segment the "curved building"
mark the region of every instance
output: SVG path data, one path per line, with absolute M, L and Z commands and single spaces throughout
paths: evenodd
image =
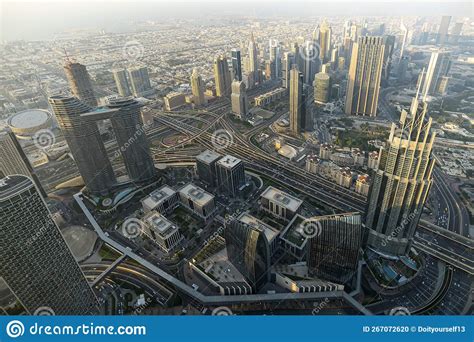
M 65 72 L 72 94 L 79 99 L 88 105 L 92 107 L 97 107 L 97 102 L 91 82 L 90 77 L 87 71 L 86 66 L 79 63 L 75 63 L 68 60 L 64 67 Z
M 320 104 L 325 104 L 329 101 L 330 97 L 331 85 L 331 79 L 329 74 L 320 72 L 320 73 L 316 74 L 313 85 L 314 87 L 314 99 L 315 103 Z
M 51 216 L 45 203 L 34 184 L 29 178 L 21 175 L 13 175 L 0 180 L 0 277 L 3 278 L 20 303 L 30 315 L 36 314 L 39 309 L 47 307 L 57 315 L 86 315 L 99 314 L 97 299 Z
M 378 167 L 374 175 L 368 201 L 366 225 L 369 229 L 368 246 L 381 253 L 392 255 L 404 255 L 408 252 L 426 200 L 432 183 L 432 173 L 435 163 L 432 152 L 435 137 L 435 133 L 430 131 L 432 122 L 432 118 L 426 118 L 427 108 L 427 102 L 420 104 L 417 98 L 414 98 L 409 114 L 404 109 L 401 114 L 400 124 L 398 128 L 393 122 L 390 135 L 386 143 L 380 150 Z
M 29 109 L 13 114 L 7 121 L 8 125 L 12 131 L 18 138 L 23 139 L 29 139 L 33 137 L 37 132 L 43 129 L 51 129 L 53 126 L 53 122 L 52 115 L 49 111 L 41 109 Z

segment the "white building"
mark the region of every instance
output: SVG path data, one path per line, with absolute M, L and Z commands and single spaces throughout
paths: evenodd
M 210 194 L 201 188 L 191 183 L 188 183 L 179 190 L 179 194 L 181 203 L 188 209 L 200 217 L 207 221 L 207 219 L 213 215 L 215 211 L 215 207 L 214 196 Z
M 151 211 L 143 217 L 144 227 L 144 231 L 147 236 L 157 243 L 160 248 L 166 253 L 169 253 L 172 249 L 178 245 L 183 238 L 179 231 L 178 227 L 159 213 L 155 211 Z

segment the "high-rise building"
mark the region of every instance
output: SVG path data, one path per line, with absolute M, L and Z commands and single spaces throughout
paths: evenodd
M 252 31 L 251 38 L 251 39 L 248 46 L 249 66 L 249 72 L 254 72 L 252 73 L 257 74 L 259 68 L 258 61 L 258 52 L 256 43 L 254 37 L 253 33 Z
M 326 20 L 324 20 L 320 28 L 319 33 L 320 58 L 323 64 L 324 63 L 330 60 L 331 47 L 331 28 L 328 24 Z
M 135 97 L 140 97 L 150 95 L 153 91 L 150 81 L 148 70 L 148 68 L 144 66 L 137 66 L 128 69 L 130 83 L 132 92 Z
M 427 117 L 427 102 L 420 104 L 418 98 L 419 90 L 412 102 L 410 112 L 402 111 L 399 125 L 392 124 L 390 135 L 386 143 L 380 150 L 378 167 L 374 174 L 369 196 L 366 221 L 366 225 L 369 230 L 368 241 L 368 246 L 382 253 L 394 255 L 403 255 L 408 252 L 432 182 L 432 173 L 435 163 L 432 152 L 435 137 L 435 133 L 431 132 L 432 119 Z
M 384 59 L 382 71 L 382 77 L 384 81 L 388 81 L 390 75 L 393 59 L 393 54 L 395 43 L 395 36 L 391 35 L 389 35 L 385 37 Z M 403 51 L 402 49 L 401 54 Z
M 303 223 L 303 225 L 314 225 L 316 231 L 316 235 L 310 238 L 308 246 L 308 267 L 311 274 L 320 278 L 338 283 L 343 284 L 351 280 L 356 273 L 361 252 L 361 248 L 363 236 L 361 217 L 360 213 L 348 213 L 314 217 Z
M 233 79 L 236 80 L 241 81 L 243 80 L 242 75 L 242 74 L 241 51 L 237 49 L 232 49 L 231 53 L 232 67 Z
M 229 260 L 246 279 L 252 286 L 255 291 L 259 289 L 270 280 L 270 246 L 264 230 L 256 225 L 250 225 L 235 219 L 226 224 L 225 235 L 227 255 Z
M 226 155 L 219 160 L 216 164 L 216 168 L 218 177 L 219 190 L 227 194 L 232 197 L 234 197 L 238 195 L 241 187 L 245 184 L 245 170 L 243 162 L 239 159 L 229 155 Z
M 127 76 L 127 72 L 126 69 L 116 69 L 112 70 L 113 75 L 119 95 L 123 97 L 126 97 L 131 95 L 130 85 L 129 84 Z
M 40 193 L 43 197 L 47 197 L 46 193 L 43 188 L 32 166 L 13 132 L 8 128 L 0 129 L 0 179 L 10 175 L 23 175 L 31 178 L 34 182 Z
M 204 90 L 205 86 L 203 82 L 201 77 L 198 72 L 197 69 L 193 69 L 193 71 L 191 77 L 191 85 L 193 97 L 194 104 L 197 106 L 201 106 L 204 105 L 206 100 L 204 94 Z
M 424 77 L 423 92 L 422 90 L 423 96 L 432 95 L 442 94 L 446 90 L 447 82 L 443 77 L 447 77 L 451 67 L 451 58 L 450 54 L 446 52 L 439 52 L 432 52 L 428 68 L 426 72 L 426 76 Z
M 97 106 L 97 100 L 94 93 L 90 79 L 89 75 L 85 66 L 79 63 L 75 63 L 68 60 L 64 67 L 65 72 L 72 94 L 83 102 L 91 107 Z
M 408 67 L 409 62 L 409 58 L 406 56 L 405 56 L 401 58 L 398 65 L 397 76 L 398 82 L 404 82 L 406 78 L 406 74 Z
M 244 82 L 235 80 L 232 84 L 232 90 L 231 99 L 232 109 L 233 113 L 237 116 L 242 120 L 247 120 L 247 115 L 249 111 L 249 107 L 248 98 L 246 92 L 246 87 Z
M 313 88 L 314 86 L 314 102 L 318 104 L 325 104 L 329 101 L 330 97 L 331 85 L 331 78 L 329 74 L 320 72 L 322 73 L 320 73 L 316 74 L 314 81 Z
M 449 27 L 451 19 L 451 16 L 442 16 L 437 36 L 436 43 L 441 45 L 445 43 L 447 40 Z
M 303 68 L 304 83 L 308 85 L 312 85 L 316 73 L 319 72 L 320 65 L 320 61 L 319 56 L 315 55 L 318 51 L 316 46 L 313 41 L 306 41 L 305 46 L 303 50 L 304 56 L 303 61 L 304 59 L 304 70 Z
M 45 202 L 30 179 L 21 175 L 15 175 L 0 179 L 0 275 L 25 309 L 31 316 L 46 307 L 51 310 L 57 315 L 88 315 L 99 314 L 98 301 L 54 221 L 52 219 Z
M 83 114 L 91 112 L 91 108 L 76 98 L 71 96 L 56 95 L 49 98 L 49 102 L 57 119 L 62 132 L 67 142 L 75 162 L 87 188 L 91 193 L 106 194 L 111 187 L 116 184 L 116 179 L 99 131 L 98 127 L 95 121 L 88 120 Z
M 353 44 L 352 56 L 349 70 L 347 88 L 345 108 L 345 113 L 351 115 L 376 116 L 382 70 L 384 58 L 385 40 L 381 37 L 377 37 L 365 36 L 358 39 L 357 43 Z
M 283 56 L 284 56 L 282 62 L 282 87 L 287 88 L 289 88 L 290 80 L 290 72 L 292 68 L 292 67 L 295 63 L 295 56 L 293 53 L 289 52 L 285 52 Z
M 216 163 L 221 157 L 221 155 L 211 150 L 207 150 L 196 156 L 196 166 L 197 172 L 199 179 L 205 183 L 210 186 L 215 186 L 217 183 L 217 174 Z
M 141 115 L 141 108 L 143 104 L 132 98 L 118 98 L 109 100 L 107 107 L 111 112 L 109 115 L 115 135 L 119 151 L 120 151 L 130 181 L 135 182 L 145 182 L 155 178 L 156 172 L 151 154 L 149 142 L 144 130 Z
M 225 97 L 230 96 L 231 92 L 231 75 L 228 66 L 227 60 L 225 56 L 216 56 L 214 63 L 214 71 L 216 91 L 216 95 L 219 97 Z
M 295 65 L 290 72 L 290 104 L 289 113 L 290 129 L 292 133 L 296 134 L 300 134 L 306 127 L 306 116 L 304 103 L 303 88 L 303 75 Z
M 280 78 L 281 76 L 281 62 L 280 47 L 278 41 L 274 40 L 270 40 L 270 50 L 269 48 L 270 56 L 270 63 L 272 66 L 272 75 L 271 79 L 275 80 Z
M 451 31 L 449 42 L 456 43 L 458 42 L 461 35 L 463 24 L 463 22 L 457 22 Z

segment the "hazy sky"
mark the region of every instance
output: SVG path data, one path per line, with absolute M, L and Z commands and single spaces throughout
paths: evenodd
M 373 0 L 357 1 L 342 1 L 338 0 L 326 1 L 302 1 L 242 0 L 238 1 L 158 0 L 119 1 L 115 0 L 84 1 L 70 0 L 52 1 L 0 0 L 0 40 L 23 40 L 52 39 L 55 34 L 66 30 L 82 28 L 98 29 L 102 28 L 111 31 L 124 31 L 132 29 L 134 21 L 151 20 L 168 20 L 172 18 L 194 18 L 204 21 L 209 21 L 221 15 L 266 17 L 271 16 L 286 16 L 290 17 L 313 16 L 328 16 L 341 15 L 345 16 L 368 15 L 416 15 L 439 16 L 445 14 L 463 16 L 473 16 L 473 2 L 438 1 L 410 0 L 388 1 Z

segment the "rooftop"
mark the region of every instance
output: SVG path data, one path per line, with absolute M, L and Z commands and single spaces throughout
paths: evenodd
M 21 175 L 11 175 L 4 178 L 0 179 L 0 201 L 3 201 L 33 186 L 32 181 L 28 177 Z
M 217 160 L 221 157 L 221 155 L 211 150 L 206 150 L 203 152 L 197 156 L 196 155 L 196 159 L 207 164 L 209 164 Z
M 226 155 L 217 162 L 218 165 L 228 168 L 232 168 L 241 163 L 241 159 L 239 159 L 230 155 Z
M 269 186 L 261 195 L 261 197 L 265 198 L 271 201 L 276 202 L 280 205 L 294 212 L 296 212 L 303 202 L 303 201 L 284 192 L 271 186 Z
M 279 232 L 278 230 L 265 223 L 261 221 L 255 217 L 247 213 L 242 213 L 238 218 L 238 220 L 244 223 L 257 228 L 263 231 L 269 243 L 278 236 Z
M 16 113 L 8 119 L 8 125 L 14 128 L 26 129 L 30 128 L 34 128 L 45 124 L 52 119 L 52 114 L 46 110 L 38 109 L 31 109 Z
M 188 183 L 179 190 L 179 193 L 192 200 L 192 201 L 200 206 L 204 206 L 205 205 L 214 199 L 214 196 L 210 194 L 201 188 L 191 183 Z
M 303 249 L 306 243 L 307 239 L 302 233 L 302 225 L 306 218 L 298 214 L 289 222 L 289 223 L 283 232 L 281 238 L 286 241 L 290 243 L 300 249 Z
M 158 189 L 157 189 L 152 192 L 145 198 L 142 201 L 143 204 L 148 206 L 149 207 L 155 207 L 166 200 L 170 197 L 176 193 L 176 191 L 167 185 L 163 185 L 163 186 Z
M 148 229 L 152 230 L 163 237 L 169 235 L 178 229 L 173 223 L 164 217 L 164 216 L 157 212 L 149 212 L 143 219 Z

